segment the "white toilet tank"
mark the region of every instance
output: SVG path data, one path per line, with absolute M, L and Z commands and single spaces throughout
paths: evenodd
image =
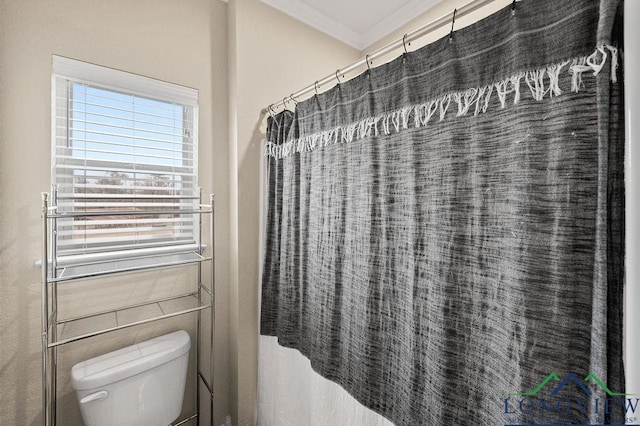
M 73 386 L 76 392 L 85 426 L 165 426 L 177 419 L 180 414 L 182 407 L 190 345 L 190 339 L 187 332 L 181 330 L 81 362 L 73 366 L 71 374 Z

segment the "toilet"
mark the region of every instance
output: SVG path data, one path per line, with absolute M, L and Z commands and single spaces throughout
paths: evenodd
M 85 426 L 168 426 L 181 414 L 190 346 L 190 339 L 187 331 L 181 330 L 81 362 L 73 366 L 71 373 L 72 384 L 78 399 Z

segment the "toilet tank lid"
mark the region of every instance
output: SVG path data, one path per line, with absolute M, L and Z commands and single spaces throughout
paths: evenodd
M 104 386 L 148 370 L 177 358 L 189 351 L 190 347 L 190 341 L 189 334 L 184 329 L 152 339 L 130 346 L 78 363 L 72 367 L 71 376 L 73 388 L 77 390 L 89 390 Z

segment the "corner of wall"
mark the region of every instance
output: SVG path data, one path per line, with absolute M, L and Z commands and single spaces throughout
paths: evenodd
M 325 74 L 358 58 L 358 51 L 308 26 L 257 0 L 229 0 L 228 8 L 229 102 L 229 135 L 230 225 L 231 232 L 230 251 L 231 354 L 232 377 L 231 391 L 238 399 L 234 406 L 234 425 L 256 425 L 258 404 L 258 376 L 259 315 L 260 225 L 261 145 L 265 133 L 263 108 L 269 103 L 301 88 Z
M 227 76 L 228 98 L 228 141 L 229 157 L 228 161 L 229 167 L 229 230 L 230 234 L 229 247 L 229 305 L 230 339 L 229 343 L 230 371 L 231 417 L 233 424 L 239 424 L 238 414 L 239 410 L 238 397 L 239 386 L 238 382 L 239 334 L 239 321 L 238 308 L 239 304 L 238 289 L 238 172 L 238 99 L 237 28 L 237 0 L 229 0 L 227 6 L 227 37 L 228 67 Z

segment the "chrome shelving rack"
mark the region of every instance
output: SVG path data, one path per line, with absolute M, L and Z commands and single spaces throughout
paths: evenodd
M 172 210 L 144 211 L 144 215 L 198 215 L 199 230 L 197 243 L 194 250 L 172 254 L 146 255 L 114 261 L 87 262 L 80 265 L 58 266 L 57 229 L 59 220 L 77 217 L 104 216 L 105 212 L 59 212 L 57 206 L 58 199 L 56 186 L 52 189 L 50 205 L 48 193 L 42 193 L 42 256 L 41 260 L 42 278 L 42 399 L 43 421 L 45 426 L 55 426 L 57 422 L 57 350 L 59 346 L 118 330 L 191 313 L 196 313 L 196 340 L 194 346 L 196 353 L 196 412 L 176 422 L 172 426 L 181 425 L 200 418 L 200 380 L 209 394 L 210 422 L 213 426 L 213 373 L 214 369 L 213 358 L 215 307 L 214 194 L 210 195 L 210 205 L 199 204 L 197 209 L 190 210 L 178 209 Z M 197 265 L 197 287 L 193 292 L 126 306 L 62 320 L 58 319 L 58 284 L 62 282 L 173 267 Z M 117 312 L 177 300 L 192 304 L 187 308 L 171 312 L 160 309 L 163 314 L 145 319 L 96 330 L 66 338 L 59 338 L 58 327 L 74 321 L 79 321 Z M 209 378 L 203 374 L 200 347 L 202 343 L 202 312 L 209 308 L 211 313 L 210 335 Z M 202 242 L 202 218 L 205 214 L 210 216 L 210 257 L 204 256 L 205 246 Z M 205 286 L 202 281 L 203 265 L 206 261 L 210 264 L 211 274 L 210 287 Z M 127 216 L 140 215 L 142 211 L 109 211 L 108 216 L 120 215 Z M 202 197 L 192 197 L 198 200 Z

